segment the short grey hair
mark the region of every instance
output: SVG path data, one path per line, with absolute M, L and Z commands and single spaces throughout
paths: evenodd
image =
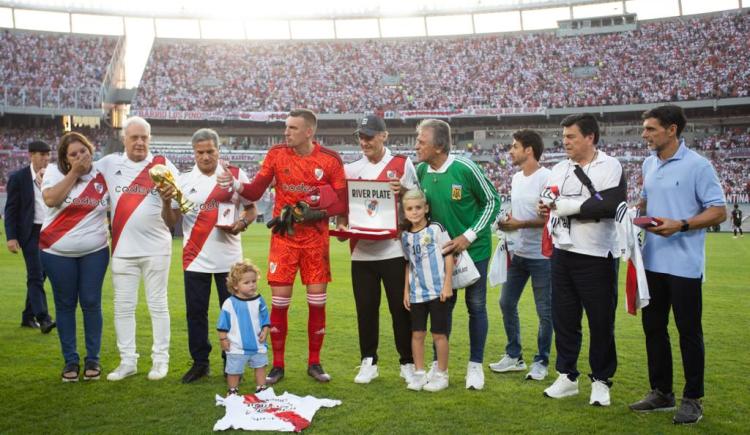
M 209 128 L 201 128 L 195 132 L 192 136 L 191 141 L 193 148 L 197 143 L 208 140 L 212 141 L 217 149 L 219 148 L 219 137 L 218 133 L 214 130 Z
M 125 139 L 125 132 L 129 126 L 134 124 L 143 126 L 146 129 L 148 136 L 151 136 L 151 127 L 149 123 L 143 118 L 138 116 L 132 116 L 125 120 L 123 123 L 121 131 L 121 137 Z
M 425 119 L 419 123 L 416 130 L 419 135 L 425 128 L 429 128 L 432 132 L 432 143 L 436 148 L 441 149 L 447 154 L 451 151 L 452 146 L 451 131 L 450 125 L 444 121 L 436 119 Z

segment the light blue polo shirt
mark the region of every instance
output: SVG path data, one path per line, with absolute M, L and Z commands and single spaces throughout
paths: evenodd
M 690 218 L 713 206 L 725 206 L 725 197 L 715 170 L 709 161 L 681 143 L 675 155 L 665 161 L 660 160 L 654 153 L 645 160 L 642 167 L 643 185 L 641 197 L 647 200 L 647 216 L 664 217 L 677 220 Z M 664 237 L 647 232 L 643 252 L 645 270 L 689 278 L 701 278 L 704 273 L 705 261 L 705 229 L 691 230 L 684 232 L 678 232 L 668 237 Z

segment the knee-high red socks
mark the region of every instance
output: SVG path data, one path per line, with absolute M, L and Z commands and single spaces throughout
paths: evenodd
M 288 311 L 291 300 L 289 297 L 283 297 L 273 296 L 271 313 L 270 317 L 271 327 L 270 331 L 273 354 L 273 367 L 284 367 L 284 359 L 285 345 L 288 327 Z
M 316 364 L 320 364 L 320 352 L 322 347 L 325 334 L 326 319 L 325 315 L 326 293 L 316 294 L 309 294 L 308 292 L 307 297 L 309 311 L 308 322 L 308 349 L 309 353 L 308 362 L 309 365 Z

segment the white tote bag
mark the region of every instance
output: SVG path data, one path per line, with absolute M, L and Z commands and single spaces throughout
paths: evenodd
M 455 262 L 452 277 L 452 289 L 458 289 L 465 288 L 475 283 L 481 277 L 473 261 L 467 252 L 468 251 L 463 251 L 455 258 Z

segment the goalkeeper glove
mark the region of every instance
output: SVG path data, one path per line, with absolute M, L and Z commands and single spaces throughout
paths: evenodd
M 326 217 L 326 212 L 322 210 L 312 208 L 309 204 L 303 201 L 298 201 L 294 207 L 292 213 L 295 222 L 299 223 L 315 221 L 323 219 Z

